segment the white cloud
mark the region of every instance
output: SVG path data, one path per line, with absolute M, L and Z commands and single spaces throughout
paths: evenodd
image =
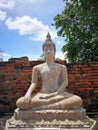
M 29 57 L 27 58 L 31 61 L 32 60 L 38 60 L 40 56 L 39 54 L 32 54 L 26 53 L 28 54 L 22 54 L 15 56 L 13 56 L 13 58 L 17 58 L 26 57 L 24 56 Z
M 61 51 L 57 51 L 56 54 L 56 56 L 54 57 L 64 60 L 64 55 Z
M 40 55 L 42 54 L 23 54 L 22 56 L 18 56 L 21 57 L 26 56 L 30 59 L 28 60 L 39 60 L 40 59 Z M 64 55 L 61 51 L 57 51 L 56 54 L 55 58 L 60 58 L 58 59 L 64 60 Z
M 0 0 L 0 8 L 2 9 L 13 8 L 15 5 L 16 1 L 14 0 Z
M 39 60 L 37 59 L 41 56 L 37 54 L 36 55 L 32 54 L 23 54 L 15 56 L 11 56 L 10 54 L 6 53 L 3 52 L 1 56 L 0 57 L 4 60 L 2 61 L 7 61 L 11 58 L 18 58 L 26 56 L 30 59 L 28 60 Z
M 46 0 L 20 0 L 22 1 L 18 0 L 17 1 L 22 4 L 26 3 L 27 5 L 27 3 L 34 4 L 38 4 L 44 2 Z
M 19 58 L 25 56 L 26 56 L 30 59 L 28 60 L 38 60 L 39 59 L 41 54 L 20 54 L 22 55 L 17 55 L 17 57 L 13 57 L 14 58 Z M 12 58 L 12 56 L 10 54 L 6 53 L 3 52 L 2 55 L 3 61 L 8 61 L 8 59 Z M 61 51 L 57 51 L 56 54 L 55 58 L 58 58 L 64 60 L 64 55 Z
M 8 61 L 9 58 L 11 58 L 11 55 L 7 53 L 4 53 L 3 51 L 2 55 L 3 61 Z
M 62 43 L 59 39 L 56 43 L 58 44 L 56 45 L 62 45 Z
M 56 38 L 57 36 L 56 31 L 52 28 L 47 25 L 45 25 L 40 21 L 37 20 L 37 18 L 32 18 L 28 16 L 25 16 L 21 17 L 16 17 L 15 19 L 9 18 L 7 19 L 5 23 L 6 23 L 6 24 L 10 30 L 18 30 L 20 34 L 20 35 L 31 34 L 35 36 L 32 36 L 28 39 L 32 40 L 36 40 L 41 41 L 45 40 L 46 35 L 47 31 L 48 33 L 49 31 L 52 36 L 52 38 Z
M 39 60 L 37 59 L 41 56 L 37 54 L 38 55 L 30 54 L 25 54 L 27 55 L 23 55 L 26 56 L 30 59 L 28 60 Z
M 29 58 L 29 60 L 37 60 L 40 59 L 41 54 L 35 54 L 35 55 L 34 54 L 25 54 L 24 56 L 27 56 Z M 62 60 L 64 60 L 64 55 L 63 52 L 60 51 L 56 51 L 56 55 L 55 55 L 55 58 L 58 58 Z M 23 55 L 22 56 L 23 56 Z
M 3 21 L 4 21 L 7 16 L 6 12 L 0 10 L 0 20 Z
M 57 45 L 62 46 L 66 44 L 66 41 L 64 39 L 66 38 L 59 38 L 61 39 L 57 39 L 56 42 Z

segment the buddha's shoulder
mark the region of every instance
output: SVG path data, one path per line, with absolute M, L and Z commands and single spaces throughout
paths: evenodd
M 60 68 L 65 68 L 66 70 L 66 66 L 58 63 L 56 63 L 56 67 L 57 66 Z
M 37 70 L 38 68 L 38 70 L 44 66 L 44 63 L 37 65 L 32 68 L 35 69 Z
M 35 70 L 41 70 L 42 69 L 47 65 L 44 63 L 37 65 L 32 68 Z M 55 67 L 58 69 L 66 69 L 66 66 L 58 63 L 55 63 Z

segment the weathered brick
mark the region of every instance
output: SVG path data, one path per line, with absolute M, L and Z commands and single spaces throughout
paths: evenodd
M 45 61 L 30 61 L 24 57 L 24 59 L 20 58 L 22 59 L 17 58 L 13 60 L 11 59 L 10 61 L 6 62 L 0 62 L 0 99 L 4 99 L 4 97 L 6 97 L 5 99 L 6 101 L 10 99 L 13 101 L 8 105 L 6 103 L 6 105 L 2 107 L 2 104 L 1 105 L 1 109 L 3 112 L 2 108 L 6 108 L 8 108 L 8 112 L 16 107 L 15 103 L 17 99 L 18 98 L 24 95 L 25 95 L 26 92 L 31 83 L 32 68 L 36 65 L 43 63 Z M 91 103 L 92 95 L 91 93 L 94 93 L 94 97 L 97 98 L 98 96 L 98 62 L 84 63 L 79 63 L 69 64 L 65 63 L 65 61 L 60 60 L 55 62 L 66 65 L 68 69 L 68 77 L 69 83 L 67 87 L 69 92 L 71 92 L 80 96 L 84 99 L 82 100 L 87 103 L 88 99 Z M 39 79 L 39 83 L 34 93 L 39 91 L 41 86 L 41 79 Z M 85 98 L 85 101 L 84 100 Z

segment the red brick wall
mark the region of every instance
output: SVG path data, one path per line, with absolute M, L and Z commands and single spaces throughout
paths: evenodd
M 34 66 L 39 64 L 43 62 L 41 61 L 30 61 L 26 58 L 18 58 L 14 59 L 11 59 L 7 62 L 1 62 L 0 65 L 0 112 L 13 112 L 16 106 L 15 103 L 17 99 L 25 94 L 31 82 L 31 79 L 32 69 Z M 62 64 L 66 64 L 66 65 L 68 69 L 68 76 L 69 80 L 68 91 L 78 95 L 81 96 L 84 102 L 84 107 L 89 107 L 95 110 L 96 104 L 96 102 L 98 107 L 98 104 L 98 66 L 98 62 L 89 63 L 85 63 L 79 64 L 80 63 L 72 64 L 67 64 L 63 62 L 65 61 L 57 61 Z M 40 89 L 41 83 L 40 81 L 39 84 L 35 92 L 39 90 L 37 89 Z M 91 107 L 92 103 L 94 107 L 94 108 Z M 96 108 L 97 109 L 98 111 L 98 108 Z
M 78 64 L 80 63 L 74 64 L 67 64 L 68 71 L 69 83 L 68 87 L 68 91 L 73 93 L 82 97 L 84 105 L 85 108 L 89 111 L 98 111 L 98 62 L 93 62 L 91 63 L 84 63 Z

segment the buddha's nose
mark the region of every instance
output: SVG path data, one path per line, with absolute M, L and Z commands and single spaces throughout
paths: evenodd
M 49 53 L 50 53 L 50 50 L 46 51 Z

